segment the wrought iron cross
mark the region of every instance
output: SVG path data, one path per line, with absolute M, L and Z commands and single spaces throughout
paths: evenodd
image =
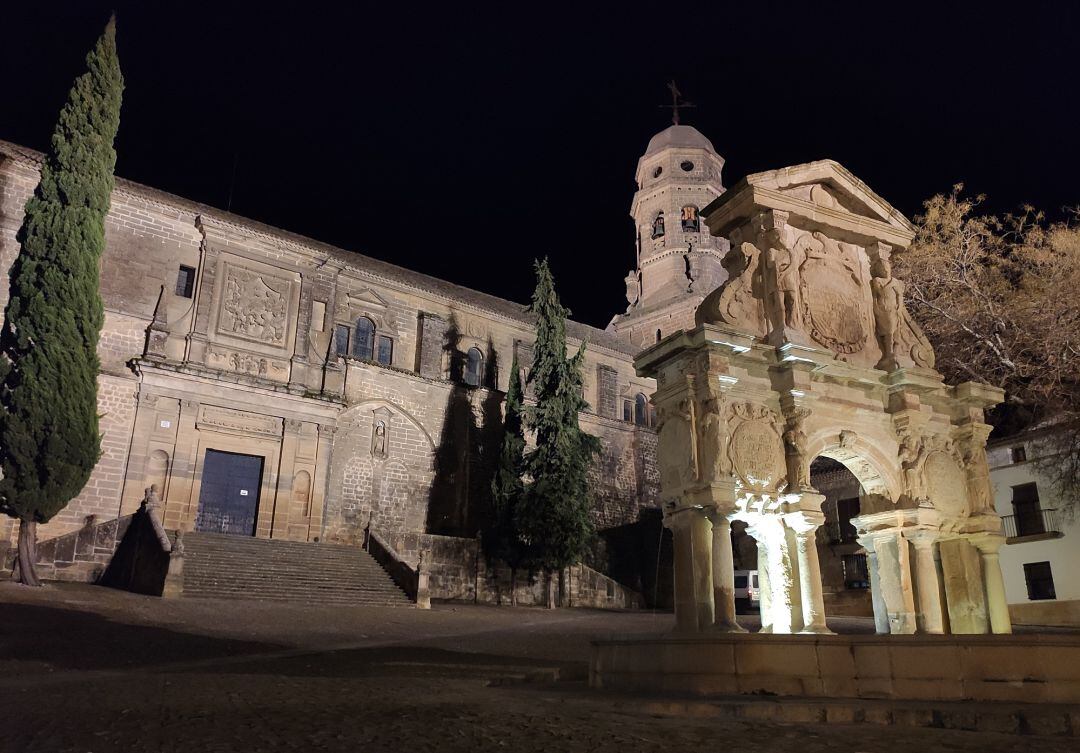
M 668 105 L 659 105 L 660 108 L 672 110 L 672 120 L 674 125 L 679 125 L 680 122 L 679 113 L 680 108 L 694 108 L 697 106 L 683 99 L 674 79 L 667 84 L 667 88 L 670 90 L 672 98 L 672 104 Z

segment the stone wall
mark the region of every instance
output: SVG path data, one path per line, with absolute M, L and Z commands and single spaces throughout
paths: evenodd
M 132 521 L 132 514 L 101 521 L 95 516 L 87 516 L 80 528 L 45 540 L 39 538 L 36 571 L 40 579 L 82 582 L 97 582 L 105 571 L 111 561 L 119 543 L 124 537 Z M 16 552 L 12 547 L 3 552 L 2 569 L 9 571 L 13 568 Z
M 429 577 L 431 599 L 489 604 L 511 604 L 511 570 L 502 563 L 489 563 L 481 552 L 479 540 L 425 534 L 398 537 L 392 544 L 403 559 L 411 563 L 418 562 L 423 552 L 423 566 Z M 567 569 L 561 585 L 561 605 L 572 607 L 613 608 L 641 608 L 645 604 L 639 593 L 584 565 L 576 565 Z M 546 606 L 546 581 L 542 574 L 532 577 L 523 571 L 517 574 L 516 583 L 517 603 L 521 606 Z

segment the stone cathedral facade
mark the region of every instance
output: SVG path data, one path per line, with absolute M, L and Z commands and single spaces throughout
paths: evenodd
M 107 316 L 99 344 L 102 457 L 83 493 L 38 532 L 42 541 L 136 511 L 147 487 L 158 487 L 166 528 L 305 541 L 358 542 L 368 526 L 413 560 L 422 535 L 473 538 L 485 523 L 487 482 L 512 356 L 527 370 L 534 334 L 525 306 L 265 225 L 118 178 L 107 222 L 100 286 Z M 581 417 L 583 428 L 601 438 L 604 450 L 595 472 L 595 524 L 601 532 L 631 525 L 659 506 L 651 380 L 635 376 L 634 354 L 675 330 L 692 326 L 695 307 L 727 276 L 721 264 L 727 241 L 710 236 L 699 211 L 722 193 L 722 160 L 708 140 L 692 127 L 673 126 L 655 136 L 640 160 L 631 212 L 638 230 L 637 263 L 626 279 L 628 306 L 605 330 L 570 322 L 570 347 L 586 341 L 585 394 L 592 409 Z M 25 203 L 37 184 L 41 155 L 0 141 L 0 309 L 7 302 L 7 271 L 18 252 L 16 238 Z M 0 543 L 13 541 L 15 522 L 0 519 Z

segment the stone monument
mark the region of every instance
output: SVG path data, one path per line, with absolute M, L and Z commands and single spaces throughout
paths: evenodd
M 731 242 L 724 263 L 730 279 L 704 299 L 696 314 L 696 327 L 644 350 L 635 363 L 640 375 L 658 379 L 654 401 L 659 413 L 659 461 L 666 524 L 674 536 L 676 614 L 678 631 L 736 630 L 729 523 L 740 519 L 758 541 L 763 631 L 774 633 L 827 633 L 815 534 L 824 520 L 821 495 L 810 485 L 809 464 L 823 454 L 846 465 L 862 483 L 861 513 L 854 521 L 867 556 L 878 633 L 1007 633 L 1011 630 L 996 553 L 1003 540 L 1000 520 L 991 505 L 984 446 L 989 429 L 982 412 L 1002 399 L 1000 390 L 976 383 L 948 386 L 934 369 L 934 351 L 904 306 L 903 283 L 892 276 L 891 255 L 909 246 L 915 231 L 905 218 L 838 163 L 822 161 L 749 176 L 704 209 L 709 231 Z

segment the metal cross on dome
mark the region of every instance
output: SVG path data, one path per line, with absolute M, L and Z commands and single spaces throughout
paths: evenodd
M 680 121 L 679 116 L 679 112 L 680 108 L 694 108 L 697 106 L 683 99 L 681 93 L 677 87 L 676 82 L 673 80 L 667 84 L 667 88 L 670 90 L 672 98 L 672 104 L 668 105 L 661 105 L 658 107 L 672 110 L 672 120 L 674 125 L 679 125 Z

